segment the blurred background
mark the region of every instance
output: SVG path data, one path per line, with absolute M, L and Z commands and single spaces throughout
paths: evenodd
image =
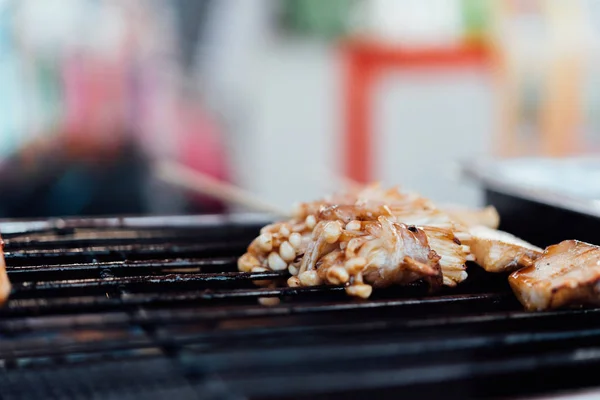
M 310 199 L 339 188 L 344 179 L 362 182 L 377 180 L 414 189 L 438 201 L 475 205 L 481 202 L 479 190 L 460 181 L 458 163 L 474 158 L 534 156 L 560 157 L 595 153 L 600 146 L 600 3 L 592 0 L 93 0 L 0 0 L 0 217 L 30 217 L 117 214 L 169 214 L 219 212 L 238 207 L 167 184 L 155 176 L 153 166 L 158 160 L 169 160 L 241 188 L 277 206 L 287 208 L 295 201 Z

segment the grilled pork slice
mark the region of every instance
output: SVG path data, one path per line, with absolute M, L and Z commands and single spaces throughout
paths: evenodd
M 470 238 L 464 242 L 470 247 L 470 251 L 474 258 L 474 261 L 488 272 L 511 272 L 519 268 L 531 266 L 533 261 L 542 254 L 542 249 L 537 247 L 510 234 L 505 232 L 480 226 L 469 228 Z
M 8 298 L 10 293 L 11 287 L 10 281 L 9 281 L 6 269 L 6 265 L 3 251 L 4 250 L 0 249 L 0 305 L 4 304 Z M 0 237 L 0 244 L 3 248 L 3 243 Z
M 497 229 L 500 222 L 500 217 L 495 207 L 490 206 L 480 209 L 473 209 L 456 206 L 439 207 L 456 222 L 468 227 L 477 226 L 483 226 L 492 229 Z
M 373 287 L 383 287 L 395 284 L 406 284 L 422 279 L 428 282 L 433 289 L 439 288 L 444 280 L 439 262 L 440 258 L 430 247 L 427 234 L 421 229 L 394 222 L 392 217 L 379 216 L 376 221 L 351 221 L 345 225 L 339 220 L 324 220 L 319 222 L 313 233 L 312 239 L 306 250 L 297 276 L 292 276 L 288 281 L 289 286 L 311 286 L 323 284 L 344 285 L 349 295 L 365 298 L 369 297 Z
M 330 196 L 322 200 L 298 205 L 290 220 L 265 226 L 258 237 L 251 243 L 246 253 L 238 261 L 238 270 L 245 272 L 259 272 L 267 270 L 281 271 L 288 270 L 291 275 L 296 276 L 304 259 L 310 257 L 306 247 L 317 239 L 313 237 L 313 231 L 320 221 L 339 222 L 345 231 L 359 231 L 367 226 L 364 222 L 377 222 L 379 217 L 384 217 L 394 223 L 402 223 L 408 226 L 418 226 L 427 230 L 427 235 L 431 241 L 431 248 L 441 256 L 440 264 L 444 274 L 443 283 L 452 286 L 466 278 L 465 263 L 469 257 L 467 246 L 462 246 L 460 240 L 468 239 L 468 233 L 462 225 L 455 224 L 449 216 L 435 207 L 432 202 L 415 194 L 400 192 L 397 188 L 383 189 L 378 185 L 370 185 L 361 190 Z
M 404 209 L 415 207 L 415 202 L 419 202 L 420 198 L 416 195 L 403 193 L 396 189 L 383 189 L 377 183 L 358 190 L 354 190 L 344 193 L 332 195 L 317 201 L 297 204 L 290 220 L 267 225 L 261 229 L 261 233 L 250 245 L 247 252 L 238 259 L 238 270 L 245 272 L 259 272 L 268 270 L 281 271 L 288 270 L 291 275 L 297 275 L 299 267 L 307 246 L 311 241 L 313 231 L 320 220 L 339 220 L 345 223 L 358 219 L 375 221 L 379 215 L 388 215 L 390 211 L 383 205 L 390 204 Z
M 600 247 L 574 240 L 567 240 L 555 245 L 547 247 L 541 256 L 531 266 L 512 273 L 509 277 L 509 282 L 515 294 L 521 303 L 529 310 L 542 310 L 558 308 L 568 305 L 600 304 Z

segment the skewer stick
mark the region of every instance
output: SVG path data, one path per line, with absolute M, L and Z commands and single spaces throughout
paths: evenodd
M 226 202 L 238 204 L 250 209 L 288 218 L 289 212 L 231 184 L 216 179 L 178 163 L 164 161 L 158 163 L 156 169 L 157 176 L 166 182 L 207 195 L 214 197 Z M 492 205 L 482 209 L 472 209 L 446 205 L 439 207 L 453 217 L 468 225 L 479 224 L 493 228 L 497 228 L 499 221 L 498 213 Z M 361 184 L 345 177 L 333 175 L 332 179 L 338 182 L 347 189 L 352 190 L 362 188 Z
M 163 161 L 156 164 L 156 175 L 164 181 L 175 185 L 217 198 L 224 201 L 241 205 L 253 210 L 265 212 L 285 217 L 289 216 L 289 212 L 281 209 L 242 189 L 209 176 L 178 163 Z

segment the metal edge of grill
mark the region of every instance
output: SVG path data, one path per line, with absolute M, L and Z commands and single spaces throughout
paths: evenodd
M 14 286 L 8 304 L 0 310 L 0 386 L 3 398 L 125 398 L 136 396 L 163 398 L 169 394 L 181 398 L 364 398 L 368 396 L 398 398 L 399 393 L 427 398 L 446 398 L 522 396 L 597 385 L 591 371 L 600 364 L 600 309 L 583 309 L 533 313 L 524 312 L 510 292 L 505 277 L 488 275 L 470 265 L 470 278 L 457 289 L 429 296 L 419 285 L 378 291 L 366 302 L 347 298 L 341 287 L 294 288 L 257 286 L 252 282 L 266 279 L 284 282 L 285 276 L 276 272 L 238 273 L 235 260 L 269 217 L 249 215 L 241 216 L 141 217 L 94 219 L 59 219 L 51 221 L 1 221 L 0 228 L 4 238 L 8 271 Z M 262 306 L 259 298 L 279 297 L 279 305 Z

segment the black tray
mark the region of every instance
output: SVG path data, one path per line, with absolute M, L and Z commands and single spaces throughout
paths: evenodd
M 484 191 L 486 203 L 496 207 L 501 217 L 500 228 L 542 247 L 567 239 L 577 239 L 600 245 L 600 158 L 572 158 L 560 159 L 528 158 L 524 159 L 490 160 L 470 162 L 463 165 L 463 173 L 478 183 Z

